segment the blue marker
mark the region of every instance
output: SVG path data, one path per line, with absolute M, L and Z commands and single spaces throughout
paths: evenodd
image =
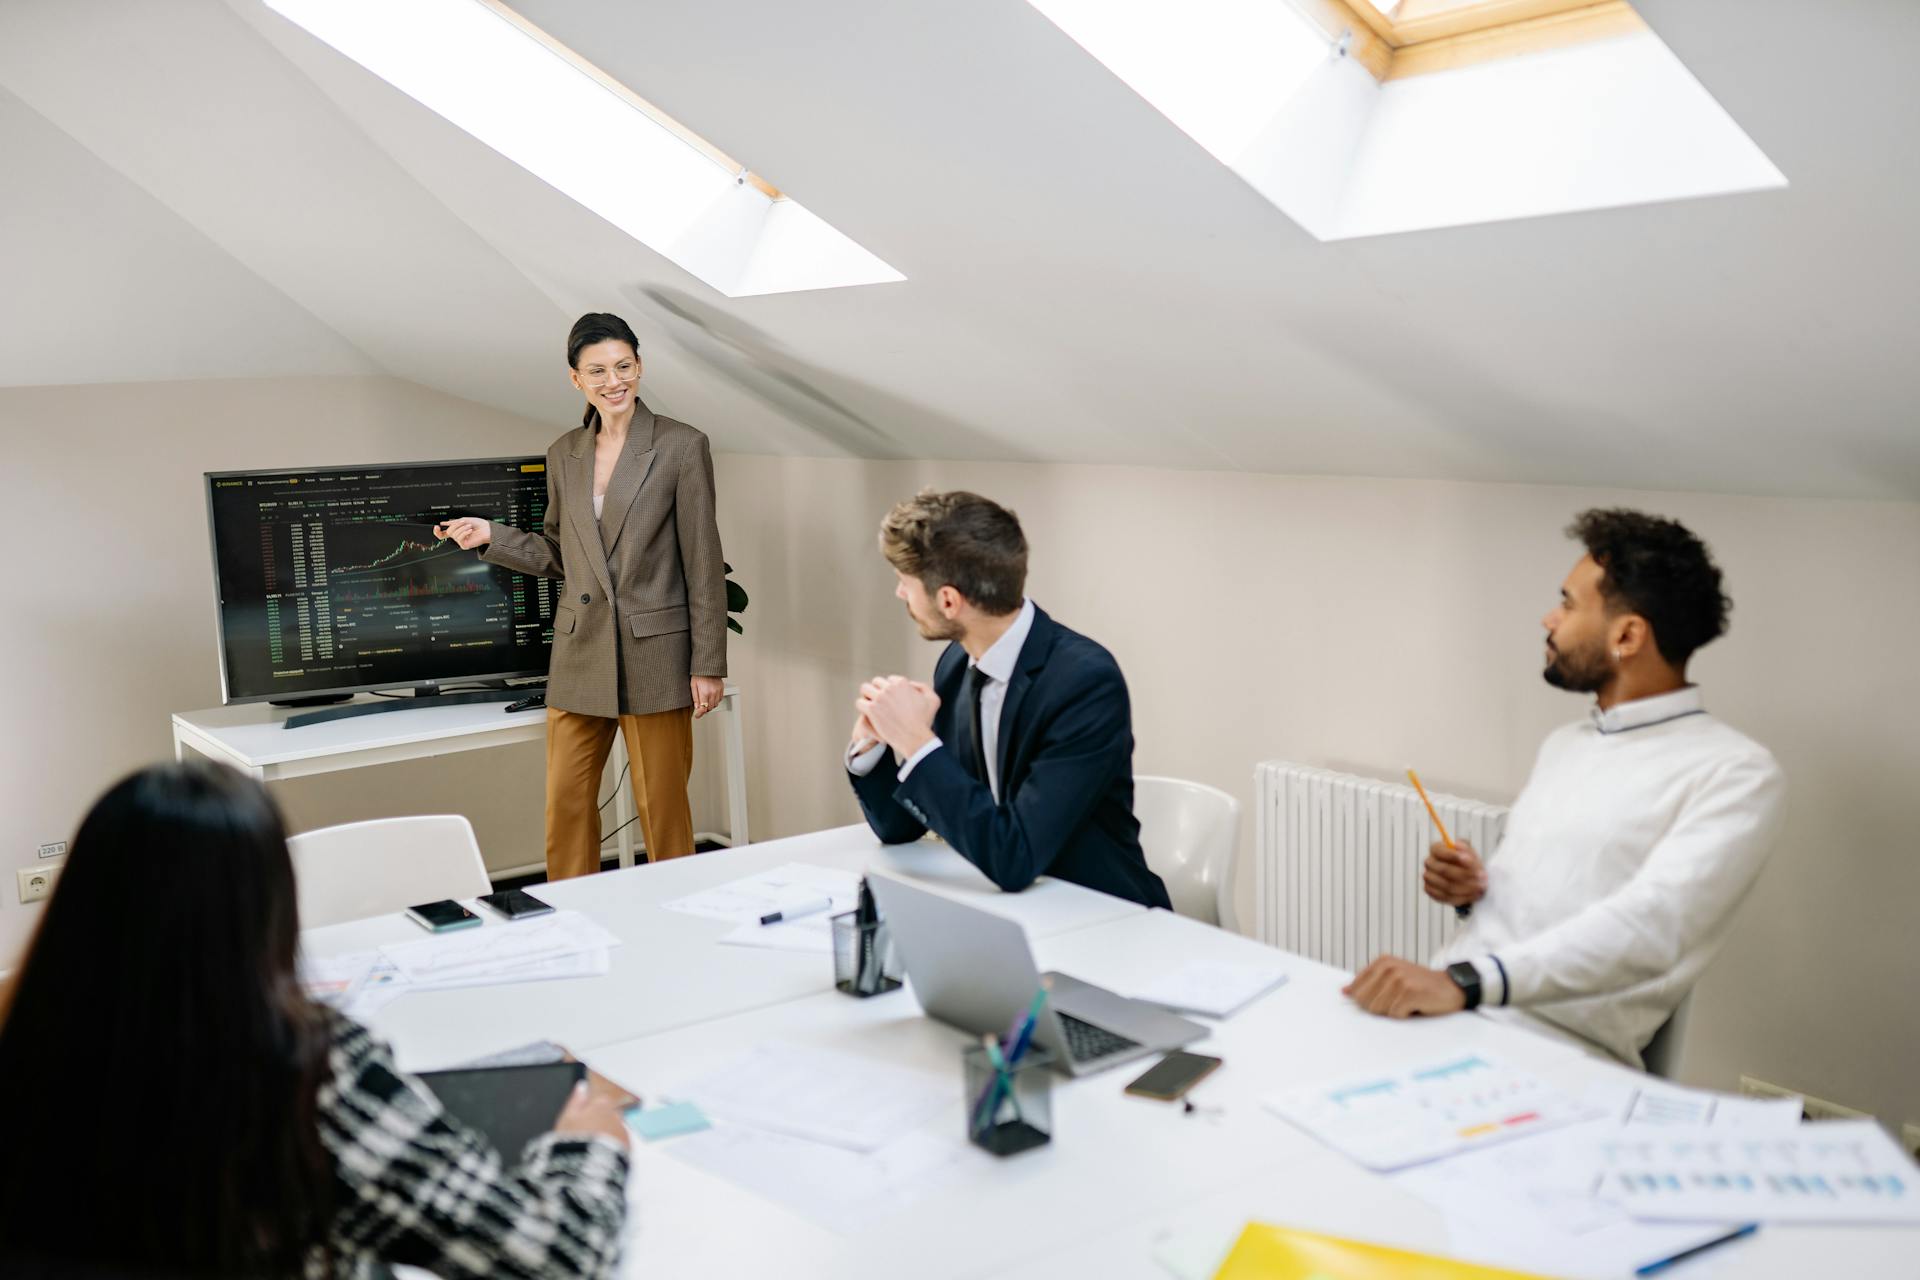
M 1655 1274 L 1676 1263 L 1723 1244 L 1757 1233 L 1758 1223 L 1749 1223 L 1730 1232 L 1662 1259 L 1651 1262 L 1636 1268 L 1635 1276 L 1645 1276 Z

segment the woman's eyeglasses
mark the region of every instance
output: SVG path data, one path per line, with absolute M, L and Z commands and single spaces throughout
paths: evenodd
M 612 379 L 627 383 L 635 380 L 638 374 L 639 365 L 637 360 L 630 359 L 621 361 L 610 370 L 599 366 L 591 366 L 579 371 L 582 378 L 588 385 L 597 386 L 607 385 Z

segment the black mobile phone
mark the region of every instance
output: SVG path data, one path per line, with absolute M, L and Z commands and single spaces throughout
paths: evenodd
M 406 914 L 413 921 L 432 932 L 440 932 L 480 925 L 481 918 L 454 900 L 447 899 L 407 907 Z
M 1177 1100 L 1223 1063 L 1220 1058 L 1194 1054 L 1176 1050 L 1167 1054 L 1157 1063 L 1125 1087 L 1125 1093 L 1166 1101 Z
M 508 920 L 517 920 L 552 913 L 555 909 L 549 904 L 520 889 L 511 889 L 480 896 L 477 901 Z

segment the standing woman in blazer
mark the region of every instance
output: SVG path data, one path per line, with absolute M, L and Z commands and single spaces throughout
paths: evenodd
M 550 880 L 598 871 L 601 843 L 598 786 L 616 727 L 625 735 L 638 820 L 650 861 L 694 852 L 688 785 L 692 766 L 692 722 L 718 705 L 726 672 L 726 593 L 708 437 L 685 423 L 651 413 L 636 395 L 642 366 L 634 333 L 619 316 L 593 312 L 575 322 L 566 344 L 572 382 L 587 400 L 582 426 L 561 436 L 547 452 L 547 504 L 540 530 L 520 530 L 469 516 L 448 521 L 435 530 L 464 548 L 480 548 L 484 562 L 565 582 L 554 619 L 554 644 L 547 688 L 546 861 Z

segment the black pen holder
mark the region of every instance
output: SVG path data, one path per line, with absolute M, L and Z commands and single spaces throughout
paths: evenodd
M 996 1068 L 984 1045 L 976 1044 L 963 1050 L 962 1065 L 968 1141 L 997 1156 L 1008 1156 L 1044 1145 L 1051 1141 L 1052 1056 L 1045 1051 L 1033 1046 L 1004 1073 Z
M 831 918 L 836 990 L 863 998 L 899 989 L 902 983 L 885 920 L 861 925 L 857 912 L 845 912 Z

